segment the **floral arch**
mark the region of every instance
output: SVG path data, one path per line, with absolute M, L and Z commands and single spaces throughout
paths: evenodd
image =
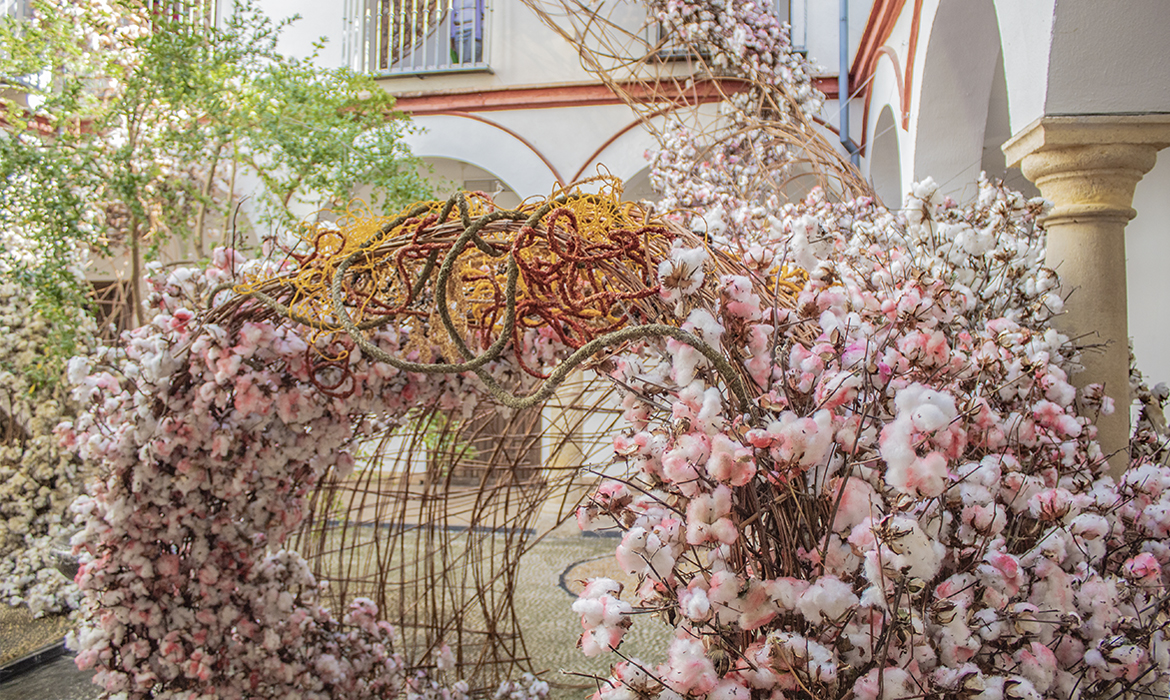
M 613 436 L 613 451 L 628 467 L 627 475 L 606 482 L 577 514 L 581 526 L 621 529 L 615 563 L 640 582 L 631 592 L 609 579 L 593 579 L 573 608 L 581 617 L 585 655 L 615 651 L 638 612 L 663 618 L 676 634 L 657 659 L 623 658 L 599 685 L 598 698 L 710 698 L 1106 697 L 1165 691 L 1170 652 L 1166 639 L 1170 469 L 1139 461 L 1115 483 L 1094 439 L 1093 415 L 1112 406 L 1096 387 L 1078 393 L 1068 382 L 1070 345 L 1047 324 L 1062 304 L 1056 274 L 1042 267 L 1043 236 L 1033 222 L 1043 206 L 984 180 L 978 202 L 965 208 L 941 200 L 932 182 L 916 186 L 902 215 L 862 198 L 834 204 L 818 191 L 805 201 L 758 213 L 756 241 L 706 240 L 620 201 L 611 187 L 566 191 L 516 211 L 500 211 L 475 196 L 421 204 L 390 220 L 358 215 L 306 234 L 304 248 L 256 262 L 222 250 L 207 271 L 173 271 L 155 280 L 155 320 L 92 368 L 76 362 L 72 377 L 90 409 L 60 435 L 101 468 L 101 484 L 76 506 L 86 526 L 76 542 L 89 556 L 78 576 L 89 617 L 75 644 L 109 691 L 135 697 L 382 697 L 431 682 L 414 674 L 432 657 L 405 659 L 373 603 L 357 598 L 340 619 L 327 609 L 307 561 L 283 547 L 306 519 L 307 500 L 329 474 L 344 477 L 359 439 L 425 405 L 460 412 L 483 400 L 518 410 L 542 401 L 578 367 L 606 377 L 619 388 L 626 427 Z M 434 648 L 437 668 L 451 668 L 451 654 Z M 437 694 L 466 695 L 470 686 L 457 684 Z

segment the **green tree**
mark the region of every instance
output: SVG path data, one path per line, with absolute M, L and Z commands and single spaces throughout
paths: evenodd
M 243 181 L 259 181 L 249 224 L 262 235 L 295 228 L 297 205 L 346 202 L 361 186 L 372 207 L 394 208 L 431 194 L 402 138 L 410 124 L 393 110 L 394 99 L 367 76 L 344 69 L 321 69 L 313 60 L 284 56 L 275 49 L 282 29 L 292 20 L 273 22 L 249 0 L 236 3 L 229 18 L 218 27 L 153 13 L 137 1 L 34 0 L 31 19 L 0 23 L 0 76 L 7 76 L 0 112 L 6 131 L 0 139 L 0 174 L 8 184 L 0 193 L 0 230 L 18 231 L 47 253 L 35 265 L 3 253 L 47 308 L 81 304 L 86 291 L 52 252 L 80 245 L 104 256 L 129 255 L 131 301 L 136 324 L 142 321 L 140 282 L 144 262 L 157 255 L 161 245 L 177 237 L 187 241 L 195 257 L 203 257 L 212 243 L 234 239 Z

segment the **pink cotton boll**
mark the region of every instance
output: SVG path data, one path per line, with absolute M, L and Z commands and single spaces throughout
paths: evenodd
M 730 544 L 736 540 L 738 533 L 733 524 L 727 517 L 731 512 L 732 496 L 730 488 L 725 485 L 720 485 L 712 493 L 700 495 L 692 499 L 687 508 L 687 524 L 686 539 L 689 545 L 697 545 L 712 541 Z
M 595 657 L 617 648 L 620 644 L 625 630 L 621 628 L 600 627 L 584 632 L 578 642 L 578 646 L 586 657 Z
M 1043 489 L 1035 492 L 1028 498 L 1027 505 L 1029 514 L 1038 520 L 1050 522 L 1062 521 L 1073 510 L 1073 495 L 1068 490 L 1061 488 Z
M 862 384 L 861 376 L 853 372 L 844 371 L 833 374 L 827 374 L 823 376 L 816 389 L 815 396 L 818 403 L 822 408 L 831 410 L 851 403 L 857 398 L 858 391 Z
M 947 461 L 940 452 L 931 452 L 926 455 L 912 460 L 904 466 L 891 466 L 887 469 L 885 479 L 887 484 L 905 494 L 927 498 L 937 497 L 945 491 L 948 483 Z
M 765 352 L 760 352 L 753 355 L 744 361 L 744 365 L 752 379 L 759 387 L 767 387 L 772 374 L 772 363 L 769 354 Z
M 244 416 L 250 416 L 263 415 L 267 413 L 272 402 L 261 388 L 256 384 L 253 376 L 245 375 L 237 379 L 235 383 L 235 395 L 233 404 L 236 410 Z
M 679 392 L 677 400 L 672 405 L 672 419 L 676 421 L 693 421 L 701 410 L 704 398 L 704 391 L 699 381 L 687 385 Z
M 1013 657 L 1016 664 L 1015 672 L 1029 680 L 1035 688 L 1037 692 L 1043 694 L 1047 693 L 1055 681 L 1057 668 L 1057 660 L 1052 650 L 1038 642 L 1031 642 L 1029 646 L 1019 649 Z
M 897 667 L 888 667 L 880 671 L 881 675 L 879 679 L 879 669 L 873 668 L 865 675 L 857 679 L 853 686 L 853 693 L 855 700 L 893 700 L 915 698 L 921 697 L 921 693 L 910 674 L 904 669 Z
M 1002 477 L 1000 489 L 1000 500 L 1007 503 L 1013 512 L 1021 513 L 1028 509 L 1032 497 L 1044 489 L 1044 482 L 1040 477 L 1033 475 L 1027 475 L 1017 472 L 1009 472 Z
M 216 383 L 221 384 L 225 384 L 232 379 L 238 374 L 241 364 L 243 358 L 238 355 L 232 354 L 220 358 L 215 361 L 215 371 L 214 378 Z
M 973 540 L 981 537 L 994 537 L 1001 533 L 1006 526 L 1007 520 L 1007 515 L 1003 506 L 997 503 L 990 503 L 985 505 L 972 504 L 963 507 L 960 517 L 962 523 L 971 529 L 973 536 L 969 539 Z
M 590 578 L 587 582 L 580 596 L 582 598 L 594 599 L 599 598 L 604 595 L 617 596 L 621 593 L 623 586 L 618 582 L 612 579 L 606 578 Z
M 664 669 L 660 671 L 660 675 L 671 690 L 686 695 L 701 695 L 711 691 L 719 680 L 713 664 L 706 655 L 701 642 L 691 636 L 684 630 L 680 630 L 669 646 L 667 662 Z
M 725 420 L 722 415 L 723 407 L 723 397 L 718 388 L 710 387 L 704 391 L 701 408 L 695 418 L 693 425 L 694 429 L 712 436 L 721 430 L 725 424 Z
M 709 476 L 718 481 L 729 483 L 733 486 L 742 486 L 747 484 L 755 474 L 756 468 L 750 452 L 739 443 L 721 433 L 715 435 L 711 440 L 711 456 L 706 465 L 706 469 Z
M 756 579 L 751 579 L 748 583 L 747 591 L 743 594 L 737 604 L 741 612 L 738 622 L 741 629 L 746 630 L 753 630 L 763 626 L 775 618 L 780 611 L 778 606 L 772 599 L 768 586 Z
M 993 550 L 984 555 L 984 563 L 977 568 L 978 575 L 986 587 L 999 591 L 1010 597 L 1018 594 L 1022 585 L 1026 582 L 1026 574 L 1020 565 L 1018 559 L 1014 556 L 1005 552 Z
M 622 570 L 632 575 L 645 575 L 648 570 L 648 564 L 645 555 L 649 534 L 643 527 L 636 527 L 631 529 L 623 536 L 622 541 L 617 548 L 615 554 L 618 563 Z
M 1161 579 L 1162 567 L 1156 558 L 1148 552 L 1143 552 L 1125 561 L 1122 567 L 1122 572 L 1127 578 L 1138 581 L 1147 585 L 1155 584 Z
M 1081 427 L 1075 416 L 1067 414 L 1062 406 L 1047 400 L 1041 400 L 1036 403 L 1033 409 L 1033 416 L 1037 424 L 1060 435 L 1065 435 L 1069 437 L 1078 437 L 1081 432 Z
M 665 480 L 676 485 L 684 495 L 692 498 L 698 495 L 700 491 L 699 481 L 700 477 L 699 471 L 695 464 L 689 460 L 683 450 L 674 450 L 667 453 L 661 460 L 662 468 L 662 474 Z
M 755 428 L 748 431 L 745 437 L 749 444 L 758 449 L 766 449 L 772 446 L 776 442 L 779 432 L 779 427 L 776 431 Z M 779 422 L 775 422 L 772 425 L 780 426 Z
M 707 595 L 716 618 L 716 623 L 720 625 L 730 625 L 736 622 L 739 616 L 738 604 L 740 591 L 743 583 L 740 577 L 731 571 L 721 570 L 711 575 Z
M 869 518 L 882 515 L 883 509 L 882 501 L 872 486 L 864 480 L 856 477 L 849 477 L 841 487 L 839 479 L 831 490 L 832 495 L 839 500 L 834 517 L 832 528 L 835 532 L 851 531 L 860 523 Z M 843 487 L 844 493 L 839 492 Z
M 673 358 L 671 366 L 671 377 L 675 383 L 681 386 L 686 386 L 695 381 L 698 375 L 698 370 L 708 366 L 708 361 L 697 349 L 682 343 L 677 343 L 677 348 L 668 344 Z
M 776 688 L 778 678 L 771 666 L 770 652 L 765 640 L 761 639 L 749 645 L 743 654 L 744 658 L 737 664 L 736 674 L 744 680 L 752 688 L 758 690 L 774 690 L 773 700 L 783 700 L 783 693 Z

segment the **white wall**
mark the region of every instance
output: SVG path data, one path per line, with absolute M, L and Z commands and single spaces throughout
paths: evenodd
M 1126 228 L 1128 293 L 1129 308 L 1128 321 L 1138 367 L 1151 385 L 1160 382 L 1170 383 L 1170 151 L 1163 151 L 1159 156 L 1157 164 L 1137 185 L 1134 201 L 1137 216 Z
M 259 0 L 258 5 L 273 21 L 279 21 L 297 15 L 302 17 L 285 28 L 277 50 L 287 55 L 299 58 L 305 58 L 312 54 L 312 44 L 323 37 L 329 38 L 318 59 L 317 64 L 327 68 L 341 67 L 342 63 L 341 40 L 343 27 L 340 3 L 324 2 L 313 2 L 309 0 Z

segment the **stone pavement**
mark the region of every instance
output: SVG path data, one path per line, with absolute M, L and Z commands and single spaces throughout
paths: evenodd
M 614 573 L 613 552 L 618 540 L 611 537 L 585 537 L 578 533 L 574 524 L 570 523 L 556 529 L 525 556 L 518 581 L 516 607 L 523 617 L 524 638 L 535 668 L 544 671 L 543 677 L 553 685 L 553 700 L 571 700 L 588 697 L 596 686 L 578 673 L 606 675 L 611 658 L 586 659 L 574 646 L 581 630 L 578 619 L 570 608 L 582 579 L 604 575 L 621 579 Z M 98 688 L 88 682 L 91 673 L 77 671 L 70 656 L 64 655 L 10 678 L 0 680 L 0 700 L 87 700 L 98 696 Z M 660 621 L 638 619 L 623 644 L 622 653 L 656 662 L 662 660 L 670 631 Z M 0 624 L 0 649 L 7 648 L 21 626 Z

